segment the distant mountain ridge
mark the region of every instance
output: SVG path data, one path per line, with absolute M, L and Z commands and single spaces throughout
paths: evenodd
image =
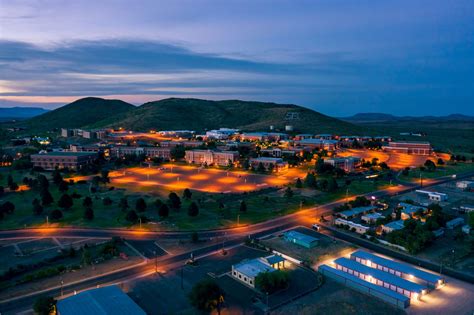
M 248 131 L 270 131 L 270 126 L 274 126 L 274 130 L 285 130 L 285 126 L 290 126 L 298 132 L 325 133 L 358 133 L 367 130 L 352 124 L 336 119 L 307 108 L 296 105 L 234 100 L 213 101 L 189 98 L 170 98 L 146 103 L 140 106 L 134 106 L 119 100 L 106 100 L 98 98 L 84 98 L 24 122 L 23 125 L 30 130 L 44 131 L 62 127 L 73 128 L 84 128 L 93 129 L 119 127 L 137 131 L 190 129 L 198 132 L 222 127 L 237 128 Z
M 391 114 L 379 113 L 359 113 L 352 116 L 346 117 L 340 117 L 339 119 L 349 122 L 356 122 L 360 123 L 367 122 L 381 122 L 388 121 L 386 122 L 405 121 L 422 121 L 426 122 L 445 121 L 474 121 L 474 116 L 470 116 L 461 114 L 452 114 L 444 116 L 396 116 Z
M 4 108 L 0 108 L 0 119 L 25 119 L 40 115 L 49 112 L 49 110 L 43 108 L 37 107 L 6 107 Z

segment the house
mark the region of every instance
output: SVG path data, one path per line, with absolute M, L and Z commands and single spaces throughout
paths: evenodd
M 470 181 L 465 180 L 461 181 L 456 182 L 456 186 L 457 188 L 465 190 L 466 189 L 474 189 L 474 181 Z
M 343 212 L 338 213 L 339 216 L 345 219 L 353 218 L 354 217 L 359 215 L 368 213 L 373 211 L 377 209 L 377 207 L 373 206 L 366 206 L 364 207 L 359 207 L 353 208 L 349 210 L 341 211 Z
M 337 218 L 334 222 L 335 225 L 338 226 L 348 226 L 350 230 L 352 230 L 357 233 L 359 234 L 363 234 L 368 233 L 366 232 L 370 230 L 370 227 L 359 224 L 352 221 L 345 220 L 340 218 Z
M 466 224 L 467 225 L 463 225 L 461 229 L 463 233 L 467 234 L 469 235 L 471 231 L 471 229 L 470 225 Z
M 249 161 L 250 165 L 255 169 L 258 169 L 259 165 L 261 164 L 267 171 L 271 169 L 272 169 L 277 172 L 288 168 L 288 163 L 281 158 L 265 157 L 261 157 L 257 158 L 251 158 Z
M 302 246 L 306 248 L 312 248 L 318 245 L 319 239 L 293 230 L 284 233 L 283 236 L 284 240 Z
M 465 222 L 463 218 L 459 217 L 456 218 L 451 220 L 447 222 L 446 223 L 446 228 L 451 229 L 453 229 L 459 226 L 464 224 Z
M 415 192 L 419 194 L 427 196 L 431 201 L 435 201 L 439 202 L 448 200 L 448 195 L 444 193 L 434 192 L 422 190 L 416 190 Z
M 342 169 L 347 172 L 351 172 L 361 165 L 361 159 L 358 157 L 340 157 L 338 158 L 332 158 L 324 159 L 324 163 L 327 164 L 332 165 L 333 167 Z
M 370 224 L 375 224 L 378 219 L 382 219 L 386 217 L 384 216 L 380 213 L 374 212 L 376 213 L 369 213 L 362 216 L 361 219 L 362 221 L 367 223 Z
M 397 205 L 402 208 L 401 211 L 401 218 L 402 220 L 406 220 L 412 218 L 417 212 L 422 211 L 420 212 L 427 213 L 428 211 L 429 210 L 425 207 L 414 205 L 402 202 Z
M 236 151 L 228 151 L 206 150 L 185 150 L 185 159 L 187 163 L 194 164 L 208 165 L 229 166 L 229 164 L 233 164 L 237 161 L 239 157 L 239 153 Z
M 63 151 L 61 152 L 51 152 L 36 154 L 32 154 L 30 157 L 32 163 L 34 167 L 40 167 L 46 170 L 62 169 L 67 168 L 74 170 L 80 169 L 87 165 L 91 164 L 97 159 L 98 155 L 96 152 L 69 152 Z
M 273 272 L 277 270 L 271 266 L 263 261 L 259 258 L 255 258 L 255 259 L 244 261 L 238 264 L 232 266 L 231 275 L 236 279 L 253 288 L 255 288 L 255 279 L 260 273 L 269 272 Z
M 382 231 L 383 232 L 388 234 L 394 231 L 400 230 L 404 228 L 404 221 L 402 220 L 396 220 L 398 221 L 393 221 L 383 225 L 381 225 Z
M 113 285 L 84 291 L 58 301 L 56 306 L 58 315 L 80 315 L 84 314 L 93 315 L 106 315 L 110 314 L 119 315 L 146 315 L 145 311 L 138 306 L 135 302 L 116 285 Z
M 388 146 L 383 146 L 382 149 L 389 152 L 401 153 L 417 155 L 425 155 L 427 156 L 432 154 L 433 150 L 429 142 L 397 142 L 391 141 L 393 142 L 389 142 Z
M 472 205 L 464 205 L 459 207 L 460 211 L 461 212 L 465 213 L 469 213 L 473 211 L 474 211 L 474 206 Z

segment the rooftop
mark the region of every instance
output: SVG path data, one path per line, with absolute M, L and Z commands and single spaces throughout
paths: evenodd
M 295 231 L 288 231 L 284 233 L 285 237 L 295 239 L 303 242 L 310 243 L 315 242 L 313 241 L 318 241 L 318 238 L 313 237 L 309 235 L 305 234 Z
M 369 275 L 377 279 L 404 289 L 413 292 L 421 293 L 427 287 L 422 285 L 406 280 L 398 276 L 373 268 L 367 266 L 350 259 L 342 257 L 335 260 L 334 263 L 338 265 L 346 267 L 359 272 L 366 275 Z
M 438 281 L 443 279 L 441 276 L 418 269 L 410 265 L 387 259 L 371 253 L 359 250 L 352 253 L 351 256 L 358 257 L 376 263 L 377 265 L 381 265 L 401 272 L 405 274 L 413 275 L 414 277 L 433 283 L 437 283 Z
M 58 301 L 57 306 L 58 312 L 62 315 L 80 315 L 84 314 L 93 315 L 106 315 L 110 314 L 119 315 L 145 315 L 146 313 L 126 294 L 117 286 L 114 285 L 85 291 Z
M 39 156 L 37 155 L 44 156 L 84 156 L 95 155 L 98 153 L 92 152 L 81 152 L 63 151 L 59 151 L 55 152 L 51 152 L 35 154 L 31 155 L 33 156 Z
M 263 272 L 272 272 L 277 270 L 275 269 L 261 261 L 259 258 L 256 258 L 251 260 L 241 262 L 241 263 L 234 265 L 234 269 L 250 278 L 254 278 L 255 277 L 259 274 Z
M 340 212 L 341 215 L 348 216 L 353 216 L 358 215 L 365 212 L 370 211 L 377 208 L 374 206 L 366 206 L 364 207 L 360 207 L 352 208 L 352 209 Z
M 394 230 L 400 230 L 404 228 L 404 221 L 402 220 L 396 220 L 398 221 L 393 221 L 383 225 L 386 227 L 388 227 Z

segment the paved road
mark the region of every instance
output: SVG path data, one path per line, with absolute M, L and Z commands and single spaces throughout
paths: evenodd
M 228 239 L 224 245 L 228 247 L 243 243 L 246 237 L 258 238 L 303 224 L 307 224 L 322 215 L 331 211 L 334 207 L 344 203 L 346 199 L 343 199 L 320 206 L 303 210 L 287 215 L 249 226 L 228 229 L 199 231 L 200 237 L 224 237 Z M 0 239 L 30 238 L 39 237 L 90 237 L 95 238 L 100 237 L 107 238 L 118 236 L 129 239 L 189 238 L 189 232 L 154 232 L 113 229 L 107 230 L 72 228 L 52 228 L 50 229 L 28 229 L 5 231 L 0 231 Z M 110 283 L 117 283 L 149 274 L 155 270 L 155 261 L 151 260 L 147 264 L 116 272 L 103 276 L 99 276 L 93 279 L 89 279 L 79 283 L 63 286 L 63 293 L 67 294 Z M 50 288 L 52 289 L 0 303 L 0 312 L 13 314 L 23 310 L 29 309 L 38 296 L 43 295 L 60 296 L 60 288 Z M 374 196 L 378 198 L 405 193 L 417 189 L 417 184 L 405 184 L 367 194 L 365 196 Z M 178 255 L 160 257 L 157 261 L 160 269 L 168 269 L 174 265 L 184 263 L 190 256 L 191 252 Z M 459 179 L 474 176 L 474 172 L 459 175 L 455 180 L 451 177 L 446 177 L 428 182 L 424 187 L 432 186 Z M 212 253 L 222 248 L 222 244 L 216 244 L 193 251 L 195 257 Z

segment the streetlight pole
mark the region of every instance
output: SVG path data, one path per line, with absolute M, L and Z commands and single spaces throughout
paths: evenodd
M 61 287 L 61 296 L 63 296 L 63 286 L 64 282 L 62 278 L 62 276 L 60 281 Z
M 240 214 L 237 214 L 237 226 L 241 225 L 240 224 Z
M 139 227 L 141 230 L 142 226 L 142 220 L 140 216 L 139 218 Z
M 158 273 L 157 262 L 157 255 L 156 251 L 153 251 L 155 258 L 155 273 Z
M 47 228 L 49 225 L 49 218 L 50 217 L 46 216 L 46 222 Z
M 181 289 L 184 289 L 183 279 L 184 277 L 184 268 L 182 265 L 181 270 Z

